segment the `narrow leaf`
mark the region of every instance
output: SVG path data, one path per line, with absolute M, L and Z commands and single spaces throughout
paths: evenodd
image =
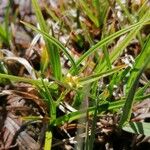
M 146 42 L 141 52 L 137 58 L 136 57 L 134 67 L 132 71 L 129 79 L 127 83 L 126 90 L 126 94 L 128 92 L 131 86 L 131 85 L 138 73 L 138 70 L 140 70 L 142 65 L 150 54 L 150 34 L 149 37 L 148 37 Z
M 145 64 L 141 65 L 141 69 L 140 70 L 136 70 L 136 68 L 134 68 L 137 73 L 136 74 L 133 79 L 133 83 L 132 81 L 131 86 L 129 89 L 129 92 L 128 92 L 125 104 L 123 108 L 123 113 L 120 120 L 119 125 L 119 127 L 121 127 L 125 124 L 124 123 L 129 121 L 131 116 L 133 101 L 134 103 L 134 97 L 136 90 L 136 88 L 138 84 L 139 79 L 142 73 L 150 60 L 150 54 L 149 57 L 146 58 L 144 63 Z
M 126 124 L 123 128 L 124 131 L 125 129 L 125 131 L 137 134 L 141 134 L 146 136 L 150 136 L 150 123 L 140 122 L 130 122 Z
M 85 13 L 91 20 L 96 26 L 97 27 L 99 27 L 99 21 L 97 17 L 96 18 L 92 11 L 88 6 L 86 2 L 83 0 L 78 0 L 78 1 L 82 7 L 82 8 Z
M 111 69 L 105 72 L 100 73 L 96 73 L 92 75 L 85 77 L 79 79 L 80 84 L 83 85 L 88 84 L 95 81 L 99 80 L 100 78 L 108 76 L 116 72 L 117 72 L 122 69 L 126 67 L 126 65 L 122 65 L 122 66 L 115 67 L 114 69 Z
M 139 22 L 132 25 L 128 27 L 118 31 L 114 33 L 103 39 L 96 44 L 92 47 L 80 57 L 76 64 L 77 67 L 90 55 L 94 52 L 99 48 L 100 48 L 106 44 L 110 42 L 116 38 L 132 30 L 137 29 L 137 27 L 140 27 L 144 25 L 147 21 L 148 20 L 142 21 L 144 20 L 140 21 Z
M 120 55 L 121 55 L 123 51 L 126 47 L 136 35 L 144 25 L 148 19 L 150 15 L 150 12 L 148 12 L 141 18 L 140 22 L 137 23 L 141 23 L 139 25 L 134 28 L 133 27 L 128 35 L 126 35 L 126 36 L 119 44 L 118 46 L 114 48 L 114 49 L 110 54 L 110 59 L 112 64 Z M 100 66 L 97 66 L 95 70 L 95 72 L 105 71 L 107 69 L 106 65 L 107 66 L 106 62 L 102 63 L 104 64 L 100 64 Z M 124 30 L 123 28 L 122 30 Z
M 73 58 L 69 53 L 65 47 L 62 45 L 64 44 L 62 44 L 55 38 L 43 31 L 38 29 L 30 24 L 29 24 L 25 22 L 21 21 L 21 23 L 25 25 L 35 31 L 41 34 L 50 41 L 63 51 L 66 56 L 70 61 L 72 64 L 73 69 L 76 70 L 76 66 L 75 62 Z
M 45 139 L 44 150 L 51 150 L 52 144 L 52 132 L 51 131 L 47 131 L 45 137 Z
M 61 72 L 61 66 L 59 52 L 55 44 L 54 46 L 53 43 L 45 38 L 44 38 L 46 45 L 46 49 L 50 59 L 49 58 L 52 69 L 52 71 L 54 75 L 55 78 L 59 80 L 61 80 L 62 75 Z M 32 0 L 33 8 L 34 8 L 37 20 L 40 26 L 40 29 L 43 31 L 48 33 L 48 31 L 45 20 L 44 19 L 37 0 Z M 45 68 L 41 68 L 42 73 L 43 72 Z M 45 65 L 41 64 L 43 65 L 41 66 L 47 66 Z M 43 62 L 42 59 L 41 62 Z M 45 63 L 47 63 L 46 60 Z M 43 50 L 45 50 L 44 48 Z

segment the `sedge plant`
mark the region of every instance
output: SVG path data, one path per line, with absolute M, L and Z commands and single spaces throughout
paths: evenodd
M 150 94 L 144 94 L 146 90 L 150 85 L 150 81 L 142 87 L 138 87 L 139 80 L 142 74 L 147 67 L 150 60 L 150 49 L 150 37 L 144 38 L 140 34 L 144 26 L 149 24 L 150 20 L 150 12 L 147 8 L 144 2 L 136 15 L 140 16 L 134 18 L 125 7 L 120 0 L 116 1 L 123 11 L 125 18 L 127 15 L 128 23 L 127 25 L 114 32 L 104 33 L 106 32 L 108 15 L 111 9 L 109 1 L 107 1 L 102 5 L 104 9 L 99 9 L 98 5 L 102 4 L 104 0 L 97 0 L 93 1 L 90 7 L 83 1 L 77 1 L 77 9 L 83 8 L 83 12 L 93 24 L 94 27 L 98 28 L 102 27 L 102 35 L 97 43 L 89 33 L 87 38 L 90 43 L 90 48 L 80 55 L 78 59 L 74 59 L 74 55 L 58 39 L 53 36 L 51 28 L 48 28 L 46 20 L 45 21 L 39 6 L 37 0 L 32 0 L 32 3 L 39 26 L 38 28 L 28 23 L 21 21 L 22 24 L 41 35 L 45 42 L 45 47 L 43 48 L 40 65 L 41 65 L 40 72 L 36 79 L 15 76 L 8 73 L 2 72 L 0 74 L 0 78 L 9 80 L 11 82 L 24 82 L 33 85 L 39 92 L 43 100 L 48 107 L 48 111 L 49 117 L 47 130 L 45 134 L 44 150 L 48 150 L 52 148 L 53 131 L 53 127 L 63 125 L 66 123 L 70 123 L 81 118 L 86 118 L 85 121 L 88 121 L 88 116 L 93 116 L 93 121 L 91 131 L 89 128 L 89 124 L 87 124 L 86 131 L 85 145 L 78 145 L 87 150 L 93 149 L 95 136 L 96 122 L 97 117 L 109 111 L 112 112 L 116 112 L 120 109 L 119 114 L 121 116 L 118 127 L 127 131 L 147 135 L 150 131 L 146 123 L 141 123 L 143 130 L 139 129 L 139 123 L 134 123 L 130 122 L 131 115 L 134 102 L 138 102 L 150 97 Z M 124 49 L 137 37 L 139 41 L 142 49 L 132 65 L 126 64 L 115 65 L 114 62 L 124 53 Z M 57 116 L 57 110 L 66 97 L 70 92 L 75 92 L 72 101 L 72 106 L 76 110 L 61 116 Z M 119 86 L 122 82 L 125 91 L 120 98 L 115 101 L 111 100 L 114 90 L 114 86 Z M 67 58 L 71 65 L 67 72 L 63 74 L 63 69 L 61 63 L 62 54 Z M 120 38 L 122 38 L 121 42 L 117 43 L 109 53 L 108 47 L 113 42 Z M 45 6 L 50 15 L 53 16 L 55 21 L 59 21 L 59 18 L 52 11 L 48 11 L 47 5 Z M 38 116 L 28 116 L 23 119 L 29 120 L 40 119 Z M 99 82 L 106 78 L 109 81 L 107 85 L 103 83 L 102 88 Z M 50 77 L 46 81 L 46 72 L 49 68 L 51 71 Z M 89 7 L 95 8 L 96 16 L 91 10 Z M 85 31 L 86 27 L 81 24 L 81 28 Z M 87 69 L 93 70 L 91 72 L 86 74 Z M 100 52 L 103 53 L 104 58 L 100 56 Z M 82 108 L 84 103 L 86 103 L 86 108 Z M 64 11 L 63 6 L 61 11 Z M 85 124 L 85 122 L 78 122 Z M 88 31 L 86 30 L 85 36 Z M 86 64 L 89 60 L 91 61 Z M 133 129 L 137 128 L 137 130 Z

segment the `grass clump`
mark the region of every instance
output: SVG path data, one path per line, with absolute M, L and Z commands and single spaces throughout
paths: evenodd
M 146 30 L 150 22 L 150 12 L 148 6 L 148 1 L 141 1 L 139 5 L 134 2 L 130 4 L 126 0 L 124 4 L 120 0 L 112 1 L 105 1 L 101 0 L 89 1 L 70 1 L 62 3 L 59 1 L 54 8 L 51 4 L 45 3 L 40 7 L 37 0 L 32 0 L 32 5 L 36 19 L 34 25 L 30 22 L 23 20 L 19 21 L 19 26 L 23 26 L 27 32 L 35 32 L 31 36 L 33 39 L 29 47 L 22 52 L 15 45 L 15 54 L 8 50 L 1 50 L 0 55 L 0 76 L 3 95 L 9 95 L 12 91 L 15 95 L 24 97 L 25 103 L 15 109 L 20 111 L 21 107 L 25 112 L 18 115 L 12 111 L 12 115 L 19 116 L 22 120 L 22 124 L 31 128 L 36 126 L 43 131 L 38 134 L 38 139 L 27 134 L 25 138 L 34 140 L 36 149 L 43 148 L 47 150 L 63 146 L 69 146 L 73 148 L 89 150 L 96 149 L 96 140 L 100 135 L 111 136 L 116 130 L 120 133 L 124 131 L 141 134 L 149 136 L 149 129 L 147 123 L 143 122 L 136 115 L 135 105 L 142 102 L 150 96 L 147 92 L 149 88 L 149 78 L 148 74 L 150 57 L 150 37 L 147 33 Z M 9 47 L 12 39 L 6 33 L 3 37 L 0 26 L 0 35 L 3 43 Z M 98 142 L 101 147 L 108 145 L 109 148 L 115 148 L 115 141 L 110 141 Z M 26 90 L 33 89 L 29 93 L 21 90 L 21 83 L 24 84 Z M 18 132 L 22 126 L 15 134 L 13 138 L 18 141 L 21 132 Z M 54 141 L 60 134 L 64 142 Z M 35 113 L 27 113 L 29 104 Z M 16 65 L 18 74 L 11 67 L 11 63 Z M 129 147 L 129 143 L 122 143 L 121 148 L 125 147 Z M 10 26 L 6 19 L 4 21 L 8 29 Z M 6 85 L 9 85 L 8 90 L 4 90 Z M 25 100 L 28 99 L 32 100 L 31 104 Z M 29 142 L 27 148 L 32 147 Z M 135 122 L 137 118 L 141 122 Z M 6 104 L 6 110 L 9 110 Z M 11 89 L 13 85 L 15 89 Z M 62 134 L 58 133 L 62 130 Z M 97 132 L 98 128 L 101 131 Z

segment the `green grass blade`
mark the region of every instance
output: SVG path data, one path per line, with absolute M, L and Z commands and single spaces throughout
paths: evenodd
M 0 73 L 0 78 L 3 79 L 4 78 L 5 79 L 9 79 L 10 81 L 19 82 L 23 82 L 28 83 L 34 85 L 41 84 L 41 81 L 37 80 L 35 80 L 28 78 L 15 76 L 11 75 L 5 74 Z
M 103 49 L 104 56 L 107 66 L 109 69 L 112 68 L 111 61 L 109 57 L 109 53 L 107 49 L 107 46 L 105 45 L 104 44 Z
M 45 139 L 44 150 L 51 150 L 52 144 L 52 132 L 51 131 L 47 131 L 45 135 Z
M 112 51 L 111 55 L 110 53 L 110 58 L 111 62 L 115 61 L 122 53 L 123 51 L 130 42 L 136 35 L 141 28 L 143 26 L 138 27 L 136 28 L 127 35 L 121 43 L 120 41 L 120 45 L 119 43 L 118 47 L 116 47 L 114 51 Z
M 45 22 L 41 11 L 37 0 L 32 0 L 32 4 L 36 15 L 37 20 L 39 23 L 41 30 L 42 30 L 46 32 L 48 31 L 46 24 L 46 22 Z
M 145 12 L 149 9 L 149 3 L 148 5 L 149 0 L 145 0 L 143 3 L 143 5 L 139 8 L 138 13 L 139 17 L 143 16 Z
M 132 71 L 129 79 L 127 83 L 126 90 L 126 94 L 128 92 L 131 86 L 133 81 L 134 81 L 135 77 L 135 75 L 136 77 L 138 73 L 138 69 L 139 71 L 142 65 L 150 54 L 150 34 L 149 37 L 148 37 L 146 42 L 142 50 L 140 55 L 136 58 L 133 71 Z M 149 62 L 148 66 L 150 64 Z
M 135 67 L 134 66 L 133 71 L 131 75 L 132 81 L 132 83 L 130 85 L 127 96 L 125 104 L 123 108 L 123 113 L 120 120 L 119 125 L 120 129 L 124 124 L 124 123 L 129 121 L 131 116 L 133 101 L 134 103 L 134 97 L 136 90 L 136 88 L 138 84 L 139 79 L 142 73 L 149 62 L 150 60 L 150 52 L 149 54 L 147 53 L 149 57 L 145 58 L 145 61 L 140 65 L 141 67 L 140 69 Z M 129 80 L 131 80 L 130 78 Z
M 41 34 L 50 41 L 63 51 L 63 52 L 70 61 L 72 65 L 74 72 L 76 70 L 76 66 L 75 62 L 73 58 L 69 53 L 65 47 L 62 45 L 64 44 L 62 44 L 56 39 L 50 35 L 43 31 L 38 29 L 35 27 L 29 24 L 22 21 L 20 22 L 22 23 L 26 26 L 37 32 Z
M 0 79 L 7 79 L 11 81 L 12 82 L 22 82 L 31 84 L 37 87 L 42 86 L 43 86 L 43 85 L 42 81 L 38 79 L 34 79 L 22 77 L 11 75 L 0 73 Z M 45 84 L 50 87 L 51 85 L 51 83 L 46 81 L 44 81 Z M 63 87 L 63 83 L 59 83 L 62 85 Z
M 87 113 L 87 110 L 90 117 L 90 115 L 94 115 L 94 114 L 96 107 L 95 105 L 94 107 L 90 107 L 87 109 L 79 110 L 75 112 L 70 113 L 60 117 L 56 118 L 57 119 L 53 121 L 52 124 L 52 125 L 57 126 L 64 124 L 65 122 L 69 122 L 68 123 L 78 119 L 82 117 L 86 117 Z M 99 116 L 102 112 L 106 112 L 107 110 L 111 110 L 109 111 L 113 110 L 114 111 L 119 109 L 123 107 L 126 101 L 124 100 L 119 100 L 115 102 L 105 102 L 101 104 L 100 103 L 97 107 L 97 113 Z M 138 100 L 139 102 L 140 97 L 136 97 L 135 101 L 136 100 Z
M 138 20 L 134 17 L 136 16 L 131 15 L 128 10 L 122 3 L 120 0 L 116 0 L 117 2 L 120 6 L 122 10 L 123 10 L 127 17 L 131 24 L 132 23 L 133 23 L 137 21 Z M 143 45 L 143 43 L 142 38 L 139 32 L 138 31 L 137 36 L 141 45 L 142 47 Z
M 11 75 L 0 73 L 0 79 L 7 79 L 14 82 L 23 82 L 31 84 L 37 87 L 42 86 L 43 86 L 43 85 L 40 79 L 32 80 L 34 79 L 22 77 Z M 68 85 L 67 84 L 55 79 L 54 77 L 50 77 L 51 80 L 54 81 L 54 84 L 50 83 L 52 82 L 44 81 L 44 82 L 48 87 L 53 89 L 53 84 L 54 86 L 58 84 L 59 85 L 66 88 L 66 89 L 71 90 L 76 90 L 76 89 L 71 87 Z
M 144 25 L 146 23 L 143 23 L 147 20 L 149 20 L 150 12 L 147 12 L 140 21 L 141 23 L 133 29 L 132 30 L 116 48 L 110 53 L 110 57 L 111 63 L 115 61 L 122 53 L 125 48 L 136 35 L 139 31 Z M 106 62 L 105 62 L 102 64 L 97 66 L 95 70 L 95 72 L 105 71 L 107 69 L 106 64 Z
M 88 84 L 95 81 L 98 81 L 100 78 L 108 76 L 116 72 L 117 72 L 122 69 L 126 67 L 126 65 L 122 65 L 124 66 L 120 66 L 113 68 L 115 69 L 111 69 L 107 71 L 102 73 L 97 73 L 99 74 L 96 73 L 92 75 L 85 77 L 79 79 L 79 83 L 82 85 Z
M 83 9 L 83 10 L 85 13 L 91 20 L 95 25 L 97 27 L 99 27 L 99 21 L 94 15 L 91 9 L 89 8 L 88 7 L 87 3 L 83 0 L 78 0 L 79 5 L 80 4 Z
M 9 19 L 10 15 L 10 6 L 11 8 L 9 0 L 7 6 L 4 19 L 5 27 L 5 33 L 7 41 L 6 40 L 7 44 L 8 45 L 9 45 L 11 36 L 11 32 L 8 30 L 10 29 L 9 26 L 9 21 L 10 17 Z
M 93 115 L 95 111 L 95 107 L 90 107 L 92 108 L 85 109 L 70 113 L 61 117 L 59 117 L 55 120 L 52 122 L 52 125 L 56 126 L 66 123 L 64 122 L 68 122 L 68 123 L 75 120 L 79 119 L 83 117 L 86 117 L 88 111 L 88 115 Z M 105 103 L 99 106 L 98 107 L 98 113 L 100 113 L 107 110 L 109 106 L 109 103 Z
M 124 131 L 125 129 L 125 131 L 137 134 L 141 134 L 146 136 L 150 136 L 150 127 L 149 123 L 143 122 L 130 122 L 126 124 L 123 128 Z
M 95 138 L 95 134 L 97 119 L 97 112 L 98 106 L 98 102 L 96 99 L 96 105 L 94 114 L 93 119 L 91 131 L 91 135 L 89 141 L 89 148 L 88 146 L 89 150 L 93 150 L 94 142 Z
M 96 9 L 97 13 L 98 13 L 97 17 L 99 21 L 99 26 L 105 25 L 105 21 L 104 21 L 107 15 L 108 9 L 109 9 L 109 5 L 108 0 L 93 0 L 93 4 Z
M 46 83 L 45 85 L 45 82 L 43 80 L 42 78 L 41 80 L 43 87 L 42 88 L 38 88 L 43 92 L 44 99 L 45 97 L 47 101 L 49 106 L 48 105 L 51 119 L 51 121 L 55 119 L 56 119 L 56 106 L 55 102 L 54 102 L 50 91 L 47 85 Z
M 89 115 L 94 115 L 94 114 L 96 107 L 95 105 L 94 107 L 90 107 L 87 109 L 79 110 L 75 112 L 70 113 L 60 117 L 56 118 L 51 124 L 51 125 L 58 126 L 64 124 L 65 122 L 69 122 L 68 123 L 78 119 L 82 117 L 86 117 L 87 113 L 87 110 Z M 122 99 L 115 102 L 110 102 L 112 103 L 106 102 L 98 105 L 97 108 L 98 114 L 99 114 L 108 110 L 112 111 L 110 110 L 116 111 L 124 106 L 125 102 L 125 98 Z M 140 101 L 142 98 L 142 100 L 146 98 L 150 97 L 150 94 L 147 95 L 138 97 L 135 97 L 136 102 L 137 101 Z M 34 120 L 39 120 L 42 118 L 37 116 L 35 117 L 36 116 L 32 116 L 28 117 L 23 117 L 29 120 L 33 120 L 34 117 L 36 119 Z
M 61 23 L 61 21 L 56 15 L 53 11 L 54 10 L 49 9 L 49 7 L 45 4 L 44 6 L 46 10 L 49 15 L 49 17 L 50 15 L 55 22 Z
M 99 48 L 110 42 L 116 38 L 132 30 L 137 29 L 137 27 L 142 27 L 147 21 L 148 20 L 142 21 L 144 20 L 140 21 L 139 22 L 132 25 L 128 27 L 118 31 L 115 33 L 114 33 L 107 37 L 102 40 L 96 44 L 92 47 L 80 57 L 76 64 L 77 67 L 89 56 Z
M 136 96 L 143 96 L 148 88 L 150 87 L 150 81 L 142 87 L 139 87 L 136 92 Z
M 56 126 L 66 123 L 64 122 L 68 122 L 68 123 L 78 119 L 82 117 L 86 117 L 88 111 L 88 115 L 91 116 L 89 115 L 94 115 L 94 114 L 96 107 L 95 105 L 94 107 L 90 107 L 87 109 L 78 110 L 78 111 L 67 114 L 63 116 L 59 117 L 51 123 L 53 124 L 52 125 Z M 120 101 L 114 102 L 108 103 L 110 102 L 105 102 L 97 106 L 97 114 L 101 114 L 101 113 L 106 111 L 109 110 L 114 110 L 120 108 L 124 105 L 125 101 L 121 100 Z
M 107 65 L 109 69 L 112 68 L 110 59 L 109 54 L 109 52 L 107 48 L 107 44 L 102 47 L 104 55 L 104 57 L 101 61 L 98 61 L 98 62 L 100 65 L 102 61 L 103 63 L 103 59 L 105 60 Z M 107 9 L 107 11 L 103 20 L 103 25 L 104 23 L 102 31 L 102 39 L 107 36 L 106 32 L 107 34 L 107 20 L 109 13 L 109 9 Z
M 54 46 L 53 43 L 45 38 L 44 39 L 46 44 L 46 48 L 49 56 L 50 63 L 52 68 L 52 72 L 53 72 L 55 78 L 59 80 L 61 80 L 62 76 L 61 71 L 61 66 L 59 52 L 55 44 Z M 46 22 L 45 22 L 37 0 L 32 0 L 33 8 L 34 8 L 37 20 L 40 26 L 40 29 L 45 32 L 48 33 L 48 28 L 47 30 Z M 42 73 L 44 70 L 42 67 L 41 69 Z M 42 66 L 44 66 L 43 64 Z
M 4 42 L 6 44 L 8 44 L 7 40 L 6 33 L 2 25 L 0 25 L 0 37 L 3 43 Z

